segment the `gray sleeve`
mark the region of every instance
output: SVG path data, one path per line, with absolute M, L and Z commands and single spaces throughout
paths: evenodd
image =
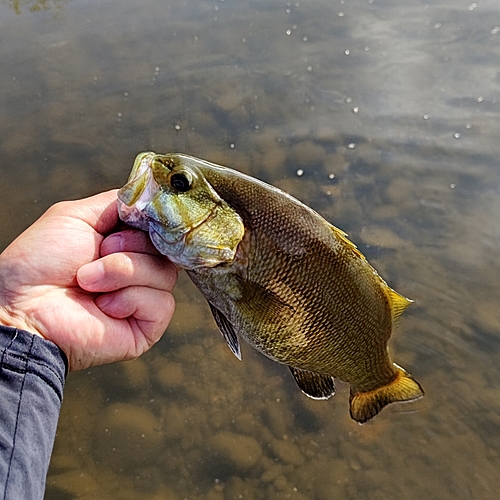
M 0 499 L 5 500 L 41 500 L 44 496 L 47 472 L 53 447 L 62 399 L 67 366 L 66 356 L 56 345 L 22 330 L 0 326 Z

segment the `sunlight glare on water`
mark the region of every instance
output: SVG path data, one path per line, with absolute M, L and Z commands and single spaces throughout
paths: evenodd
M 421 382 L 427 395 L 416 403 L 391 406 L 363 427 L 349 420 L 347 384 L 338 383 L 337 395 L 328 401 L 311 401 L 298 390 L 287 369 L 242 346 L 242 363 L 231 354 L 216 328 L 204 299 L 183 274 L 176 290 L 177 312 L 162 341 L 136 361 L 95 368 L 69 375 L 47 487 L 46 499 L 207 499 L 211 500 L 254 499 L 493 499 L 500 489 L 500 400 L 498 355 L 500 350 L 500 171 L 498 167 L 500 130 L 499 3 L 493 0 L 472 3 L 440 0 L 426 2 L 375 0 L 277 2 L 221 0 L 184 1 L 4 0 L 0 3 L 0 146 L 3 195 L 0 201 L 1 249 L 54 202 L 83 196 L 124 185 L 137 152 L 183 152 L 238 169 L 277 186 L 306 202 L 349 236 L 391 286 L 416 301 L 405 313 L 390 343 L 391 355 Z

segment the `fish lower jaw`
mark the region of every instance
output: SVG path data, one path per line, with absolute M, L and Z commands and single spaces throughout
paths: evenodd
M 125 203 L 118 199 L 118 210 L 120 219 L 127 224 L 135 228 L 141 229 L 147 231 L 149 230 L 149 223 L 148 218 L 144 215 L 143 211 L 139 209 L 135 206 L 129 206 L 125 204 Z

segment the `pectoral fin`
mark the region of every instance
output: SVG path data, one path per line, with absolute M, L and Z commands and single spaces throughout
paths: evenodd
M 221 333 L 227 344 L 235 356 L 241 361 L 241 354 L 239 341 L 237 336 L 231 324 L 224 315 L 219 310 L 209 303 L 210 308 L 216 323 Z
M 328 375 L 304 370 L 289 366 L 289 368 L 296 382 L 301 390 L 308 396 L 314 399 L 324 400 L 329 398 L 334 395 L 335 391 L 334 378 Z

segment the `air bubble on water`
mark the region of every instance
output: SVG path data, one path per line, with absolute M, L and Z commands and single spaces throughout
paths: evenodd
M 141 435 L 142 440 L 143 439 L 145 438 L 145 434 L 143 432 Z
M 344 12 L 339 12 L 338 15 L 338 17 L 344 17 L 345 13 L 344 15 Z
M 349 143 L 347 146 L 348 149 L 354 149 L 356 145 L 354 144 L 356 143 Z
M 291 12 L 291 9 L 288 8 L 284 11 L 288 14 Z
M 254 128 L 255 130 L 259 130 L 260 126 L 259 125 L 255 125 Z
M 242 42 L 245 43 L 246 43 L 246 38 L 242 38 Z
M 329 190 L 327 190 L 326 193 L 328 196 L 331 196 L 332 192 Z
M 286 34 L 289 35 L 291 35 L 291 31 L 289 28 L 287 31 L 286 29 Z
M 451 185 L 450 183 L 450 188 L 453 189 L 455 189 L 456 185 L 457 184 L 452 183 Z
M 177 131 L 181 130 L 181 126 L 178 124 L 177 123 L 174 127 L 175 130 Z
M 478 104 L 479 103 L 483 102 L 484 98 L 481 96 L 480 95 L 477 99 Z
M 424 114 L 423 117 L 424 120 L 428 120 L 429 119 L 429 115 L 428 114 Z
M 334 179 L 335 175 L 334 173 L 330 173 L 328 176 L 329 179 Z
M 478 4 L 474 2 L 472 3 L 468 6 L 468 10 L 471 11 L 472 11 L 478 7 Z
M 365 52 L 368 52 L 370 50 L 368 46 L 365 46 L 364 49 Z
M 313 66 L 308 66 L 307 69 L 307 71 L 311 72 L 313 68 L 311 67 Z
M 229 149 L 234 149 L 235 148 L 235 144 L 234 143 L 230 143 L 229 147 L 231 148 Z
M 359 111 L 359 107 L 355 107 L 352 109 L 353 113 L 357 114 Z
M 296 175 L 300 177 L 301 176 L 304 174 L 304 170 L 303 169 L 299 169 L 296 171 Z
M 352 102 L 352 98 L 351 97 L 347 97 L 345 100 L 346 103 L 350 103 Z
M 439 29 L 442 25 L 442 23 L 436 23 L 434 26 L 435 29 Z
M 199 39 L 198 35 L 195 35 L 194 38 L 195 41 L 198 41 Z
M 453 135 L 455 139 L 459 139 L 460 137 L 460 133 L 456 133 Z
M 293 26 L 292 24 L 292 29 L 295 29 L 293 30 L 297 29 L 297 25 L 295 23 Z
M 128 92 L 124 92 L 124 97 L 128 97 L 129 93 Z
M 308 40 L 307 36 L 303 36 L 302 40 L 305 42 Z
M 471 130 L 471 124 L 466 124 L 465 128 L 469 130 L 470 128 Z
M 117 115 L 118 118 L 121 118 L 122 117 L 122 113 L 120 112 L 118 112 Z
M 497 26 L 493 28 L 490 32 L 491 34 L 495 35 L 499 33 L 500 31 L 500 27 Z
M 345 55 L 349 55 L 350 54 L 350 50 L 348 49 L 347 48 L 344 52 Z
M 160 67 L 156 66 L 155 68 L 155 72 L 158 73 L 160 71 Z

